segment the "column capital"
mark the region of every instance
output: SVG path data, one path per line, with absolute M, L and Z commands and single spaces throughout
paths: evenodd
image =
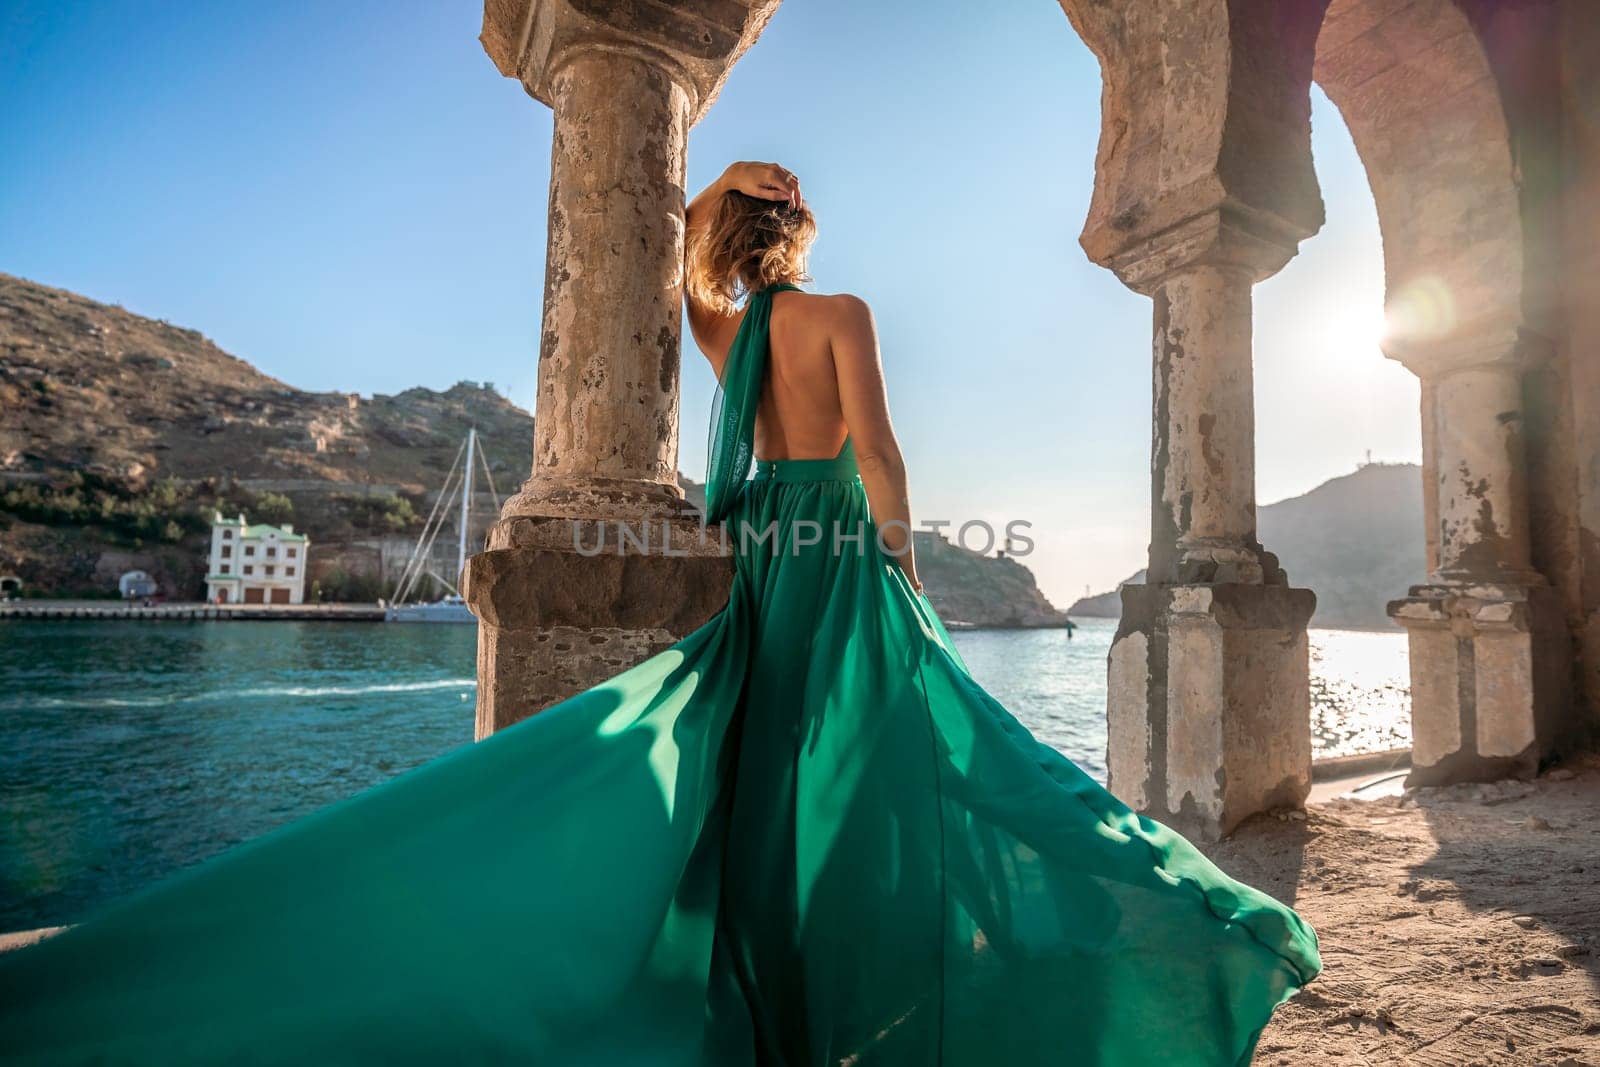
M 1555 352 L 1555 345 L 1549 338 L 1520 326 L 1515 319 L 1497 315 L 1482 317 L 1463 324 L 1445 336 L 1425 337 L 1392 328 L 1381 344 L 1384 354 L 1426 381 L 1438 381 L 1458 372 L 1474 369 L 1501 369 L 1510 374 L 1520 374 L 1547 361 Z
M 677 0 L 670 4 L 620 4 L 598 0 L 485 0 L 481 44 L 502 75 L 519 79 L 531 96 L 550 106 L 554 105 L 553 75 L 575 55 L 591 51 L 620 53 L 660 67 L 691 96 L 691 123 L 702 117 L 712 104 L 733 64 L 755 42 L 781 0 Z
M 1122 246 L 1104 262 L 1130 289 L 1149 295 L 1173 274 L 1200 267 L 1212 267 L 1238 271 L 1252 284 L 1275 274 L 1296 254 L 1300 235 L 1280 221 L 1236 204 L 1225 204 L 1192 216 L 1149 236 Z

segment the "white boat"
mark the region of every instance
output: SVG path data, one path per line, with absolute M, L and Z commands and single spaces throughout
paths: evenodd
M 444 486 L 430 513 L 410 559 L 403 573 L 394 600 L 385 608 L 385 622 L 460 623 L 476 624 L 477 620 L 454 584 L 431 569 L 430 560 L 434 543 L 444 525 L 452 503 L 459 494 L 458 547 L 455 573 L 458 581 L 466 562 L 476 464 L 481 464 L 498 512 L 499 501 L 486 460 L 478 450 L 476 431 L 474 427 L 469 432 L 446 477 Z M 419 599 L 424 589 L 434 593 L 433 584 L 446 590 L 445 595 L 430 601 Z M 432 584 L 423 586 L 426 577 Z
M 478 620 L 471 612 L 463 598 L 457 595 L 448 595 L 437 601 L 388 606 L 385 613 L 385 622 L 414 622 L 433 623 L 440 622 L 476 624 Z

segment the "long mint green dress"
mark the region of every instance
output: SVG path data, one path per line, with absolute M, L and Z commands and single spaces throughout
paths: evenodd
M 935 613 L 879 548 L 849 443 L 835 459 L 752 462 L 751 436 L 766 358 L 770 290 L 754 294 L 730 356 L 713 437 L 708 514 L 727 523 L 738 561 L 726 609 L 672 648 L 537 716 L 160 883 L 38 946 L 0 956 L 0 1061 L 9 1064 L 535 1064 L 565 1067 L 1061 1067 L 1246 1063 L 1273 1008 L 1319 972 L 1315 933 L 1291 909 L 1227 877 L 1175 832 L 1131 811 L 1060 754 L 1039 742 L 972 679 Z

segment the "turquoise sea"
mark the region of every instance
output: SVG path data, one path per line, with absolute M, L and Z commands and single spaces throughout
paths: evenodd
M 472 740 L 476 633 L 473 627 L 306 622 L 3 621 L 0 632 L 0 932 L 73 922 L 97 906 Z M 963 631 L 952 635 L 975 676 L 1033 731 L 1104 781 L 1105 658 L 1115 623 L 1090 619 L 1070 639 L 1065 631 Z M 1319 755 L 1408 744 L 1404 637 L 1398 633 L 1313 632 L 1313 726 Z

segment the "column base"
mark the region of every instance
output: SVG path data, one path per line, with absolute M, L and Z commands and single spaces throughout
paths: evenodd
M 676 483 L 647 482 L 634 479 L 618 479 L 566 477 L 559 478 L 536 475 L 526 481 L 502 508 L 502 524 L 512 519 L 588 518 L 604 516 L 611 520 L 639 521 L 644 519 L 683 518 L 697 515 Z
M 1311 590 L 1252 584 L 1124 585 L 1122 619 L 1108 659 L 1108 762 L 1110 790 L 1125 802 L 1190 837 L 1215 841 L 1254 813 L 1302 805 L 1312 788 L 1307 623 L 1316 605 Z
M 715 526 L 704 537 L 697 519 L 607 520 L 512 515 L 502 519 L 490 532 L 488 550 L 470 558 L 463 576 L 463 594 L 479 620 L 476 735 L 479 740 L 597 684 L 668 647 L 704 623 L 726 604 L 732 577 L 732 562 L 721 546 Z M 623 521 L 630 534 L 625 540 L 617 535 Z
M 1570 720 L 1572 649 L 1558 593 L 1549 586 L 1464 582 L 1413 586 L 1408 597 L 1389 602 L 1388 614 L 1408 632 L 1412 706 L 1412 771 L 1407 780 L 1408 787 L 1535 776 L 1542 761 L 1573 734 Z

